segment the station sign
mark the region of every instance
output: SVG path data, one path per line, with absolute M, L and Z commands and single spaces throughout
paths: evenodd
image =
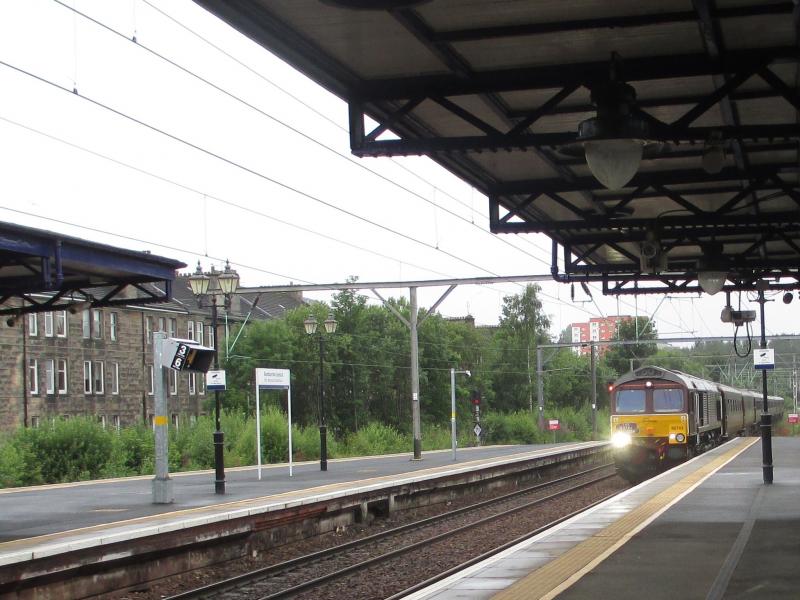
M 754 349 L 753 351 L 754 369 L 761 370 L 774 369 L 775 362 L 774 353 L 774 349 Z
M 549 430 L 553 431 L 561 429 L 560 428 L 560 424 L 558 419 L 550 419 L 548 422 L 548 426 Z
M 796 424 L 800 422 L 800 415 L 793 413 L 792 413 L 788 415 L 788 423 L 792 424 Z
M 256 380 L 256 384 L 259 389 L 286 389 L 290 387 L 290 370 L 286 369 L 279 369 L 255 368 Z

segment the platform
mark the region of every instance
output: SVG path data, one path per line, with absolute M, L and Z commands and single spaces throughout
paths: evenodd
M 763 485 L 760 439 L 739 438 L 638 486 L 527 541 L 407 597 L 407 600 L 453 600 L 458 599 L 531 600 L 538 599 L 581 600 L 612 599 L 617 600 L 772 599 L 800 598 L 800 438 L 774 438 L 774 484 Z
M 608 442 L 584 442 L 527 446 L 499 446 L 459 449 L 454 462 L 451 450 L 425 452 L 421 461 L 412 460 L 410 454 L 330 460 L 327 471 L 321 473 L 318 462 L 295 464 L 291 478 L 286 464 L 264 467 L 260 482 L 254 467 L 228 469 L 225 496 L 214 494 L 214 471 L 174 474 L 174 504 L 152 504 L 152 476 L 2 490 L 0 495 L 0 589 L 0 598 L 9 591 L 27 599 L 41 585 L 48 586 L 47 597 L 80 598 L 127 587 L 233 558 L 269 550 L 273 546 L 324 533 L 381 514 L 467 495 L 488 485 L 518 486 L 540 477 L 543 469 L 558 472 L 610 460 Z

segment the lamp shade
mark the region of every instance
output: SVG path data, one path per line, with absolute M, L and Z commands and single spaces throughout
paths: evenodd
M 727 273 L 718 271 L 700 271 L 698 274 L 698 283 L 703 291 L 710 295 L 713 295 L 721 291 L 727 278 Z
M 310 335 L 315 333 L 317 328 L 317 322 L 316 318 L 312 315 L 304 320 L 304 326 L 306 333 Z
M 229 263 L 227 260 L 223 273 L 219 274 L 218 278 L 219 287 L 222 293 L 228 295 L 235 293 L 238 287 L 239 281 L 239 276 L 237 272 L 231 268 Z
M 189 282 L 191 287 L 192 293 L 196 296 L 203 296 L 207 294 L 210 282 L 210 278 L 204 274 L 199 262 L 198 263 L 196 270 L 189 278 Z
M 337 322 L 334 318 L 332 314 L 324 321 L 325 331 L 330 334 L 335 333 L 337 326 Z
M 644 145 L 644 141 L 637 139 L 603 139 L 584 142 L 585 154 L 588 166 L 595 178 L 607 188 L 613 190 L 621 189 L 631 180 L 638 170 L 641 162 Z

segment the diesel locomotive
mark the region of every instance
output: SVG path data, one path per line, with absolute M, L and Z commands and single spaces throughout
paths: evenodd
M 734 436 L 758 433 L 763 403 L 762 393 L 738 389 L 677 371 L 654 366 L 645 366 L 620 377 L 611 388 L 611 432 L 617 472 L 629 481 L 636 482 L 657 471 L 675 464 L 709 449 Z M 780 397 L 768 396 L 768 409 L 774 420 L 783 413 L 784 401 Z

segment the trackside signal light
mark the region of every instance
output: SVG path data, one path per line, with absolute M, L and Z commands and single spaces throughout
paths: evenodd
M 608 382 L 607 383 L 607 390 L 609 393 L 613 392 L 614 388 L 614 383 L 610 381 Z

